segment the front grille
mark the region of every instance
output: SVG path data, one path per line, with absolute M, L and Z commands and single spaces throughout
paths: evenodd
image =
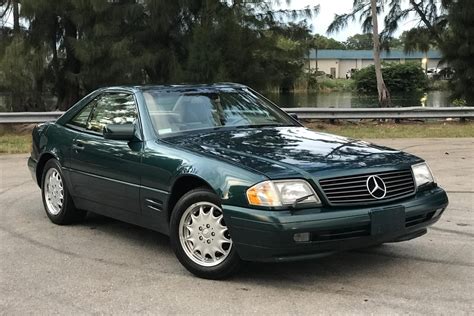
M 384 172 L 324 179 L 319 181 L 321 187 L 330 203 L 335 205 L 352 204 L 361 204 L 403 197 L 415 192 L 415 185 L 411 170 L 404 170 Z M 377 199 L 370 194 L 367 188 L 367 180 L 371 175 L 376 175 L 382 179 L 386 186 L 386 195 L 381 199 Z

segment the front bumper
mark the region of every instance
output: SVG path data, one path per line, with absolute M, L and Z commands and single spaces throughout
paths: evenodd
M 36 173 L 37 161 L 35 160 L 31 157 L 29 157 L 27 163 L 28 168 L 30 172 L 32 179 L 36 182 L 38 182 L 36 175 Z
M 386 242 L 407 240 L 418 237 L 426 233 L 426 228 L 437 221 L 448 204 L 448 198 L 444 190 L 438 187 L 421 192 L 410 198 L 380 206 L 336 209 L 327 207 L 294 211 L 269 211 L 223 205 L 225 220 L 229 228 L 236 251 L 243 260 L 254 261 L 289 261 L 306 259 L 324 256 L 339 251 L 365 247 Z M 395 208 L 404 210 L 405 220 L 403 227 L 382 232 L 374 233 L 372 228 L 371 212 L 375 209 Z M 294 237 L 296 233 L 310 233 L 310 240 L 305 242 L 295 242 Z

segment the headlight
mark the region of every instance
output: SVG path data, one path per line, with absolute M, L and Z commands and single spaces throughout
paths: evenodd
M 249 204 L 261 206 L 281 206 L 285 205 L 314 204 L 321 204 L 320 199 L 309 184 L 303 180 L 282 180 L 278 181 L 264 181 L 253 186 L 247 190 L 247 197 Z
M 430 169 L 426 163 L 421 163 L 412 166 L 412 169 L 415 180 L 416 186 L 419 187 L 425 184 L 434 182 L 434 179 Z

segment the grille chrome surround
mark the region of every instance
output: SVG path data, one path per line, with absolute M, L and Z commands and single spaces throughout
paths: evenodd
M 365 204 L 373 202 L 377 202 L 382 203 L 387 200 L 402 198 L 415 193 L 416 187 L 412 173 L 410 169 L 401 170 L 348 176 L 338 177 L 319 180 L 319 183 L 328 201 L 333 205 L 346 205 Z M 381 199 L 377 199 L 369 193 L 366 183 L 368 178 L 374 174 L 382 179 L 386 186 L 386 193 L 385 197 Z

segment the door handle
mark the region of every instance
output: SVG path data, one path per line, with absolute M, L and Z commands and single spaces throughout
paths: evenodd
M 72 149 L 76 151 L 76 152 L 82 150 L 84 150 L 84 144 L 82 142 L 78 141 L 72 144 Z

